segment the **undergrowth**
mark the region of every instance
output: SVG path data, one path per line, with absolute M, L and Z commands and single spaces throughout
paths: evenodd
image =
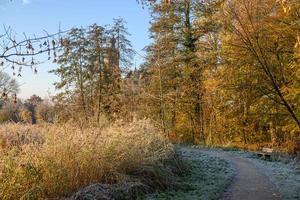
M 174 155 L 173 147 L 164 137 L 160 135 L 158 130 L 154 127 L 146 120 L 129 123 L 124 123 L 120 122 L 107 127 L 100 127 L 92 126 L 78 127 L 73 123 L 69 123 L 62 125 L 50 124 L 36 126 L 16 124 L 9 124 L 0 126 L 0 196 L 2 200 L 30 199 L 31 200 L 38 199 L 67 197 L 81 188 L 94 183 L 106 183 L 111 184 L 125 182 L 132 178 L 135 174 L 142 173 L 145 166 L 160 166 Z M 145 177 L 141 180 L 148 184 L 167 184 L 163 178 L 166 175 L 160 170 L 161 174 L 157 173 L 157 177 L 149 177 L 156 178 L 156 182 Z

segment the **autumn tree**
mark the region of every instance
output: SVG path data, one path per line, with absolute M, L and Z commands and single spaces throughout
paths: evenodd
M 149 64 L 148 71 L 152 73 L 149 84 L 151 93 L 149 97 L 158 110 L 153 112 L 158 113 L 163 128 L 170 132 L 182 132 L 179 134 L 189 139 L 194 142 L 197 138 L 205 143 L 203 101 L 202 103 L 203 91 L 202 84 L 203 78 L 204 66 L 199 59 L 197 47 L 197 43 L 202 35 L 197 30 L 196 16 L 200 14 L 198 7 L 204 6 L 202 2 L 186 0 L 187 1 L 169 2 L 162 1 L 151 4 L 153 20 L 150 30 L 152 32 L 153 44 L 148 47 L 148 58 L 147 63 Z
M 26 109 L 30 112 L 31 116 L 31 122 L 32 124 L 36 124 L 37 122 L 36 109 L 39 104 L 43 102 L 43 99 L 40 97 L 34 94 L 35 95 L 33 95 L 24 102 L 24 105 Z

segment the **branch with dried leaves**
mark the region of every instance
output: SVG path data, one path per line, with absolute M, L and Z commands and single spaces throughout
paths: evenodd
M 63 31 L 59 30 L 57 33 L 49 34 L 46 30 L 44 35 L 37 37 L 38 36 L 28 37 L 24 32 L 22 39 L 17 39 L 16 35 L 10 27 L 4 27 L 4 33 L 0 37 L 0 66 L 4 66 L 11 67 L 14 71 L 14 75 L 16 75 L 16 67 L 18 67 L 18 76 L 21 76 L 22 66 L 31 67 L 36 74 L 37 72 L 36 66 L 44 62 L 37 59 L 36 56 L 43 54 L 48 54 L 48 60 L 52 60 L 55 64 L 57 56 L 57 50 L 67 42 L 62 38 L 62 34 L 66 33 L 68 31 Z

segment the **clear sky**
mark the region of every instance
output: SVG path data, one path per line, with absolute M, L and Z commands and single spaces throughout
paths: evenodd
M 85 27 L 91 24 L 96 23 L 100 25 L 110 24 L 114 18 L 122 17 L 126 20 L 128 29 L 131 34 L 130 39 L 135 50 L 143 53 L 141 50 L 150 42 L 148 30 L 150 18 L 149 13 L 147 9 L 142 9 L 141 5 L 137 4 L 136 0 L 11 0 L 0 0 L 0 23 L 7 26 L 11 26 L 14 31 L 20 35 L 24 32 L 28 35 L 43 35 L 43 30 L 47 30 L 50 34 L 58 31 L 60 23 L 62 30 L 67 30 L 75 26 L 81 26 Z M 38 74 L 34 75 L 30 69 L 25 69 L 21 78 L 16 78 L 21 85 L 21 91 L 18 97 L 27 98 L 33 94 L 45 97 L 49 91 L 53 95 L 55 91 L 52 83 L 58 78 L 47 72 L 57 66 L 51 63 L 45 63 L 38 67 Z M 143 61 L 137 55 L 136 60 L 137 65 Z

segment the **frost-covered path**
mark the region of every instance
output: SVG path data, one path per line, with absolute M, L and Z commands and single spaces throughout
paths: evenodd
M 278 200 L 283 199 L 276 187 L 264 173 L 264 169 L 258 168 L 256 164 L 249 159 L 240 154 L 224 151 L 220 149 L 206 149 L 199 147 L 186 147 L 178 146 L 178 151 L 182 157 L 183 161 L 189 168 L 186 174 L 177 180 L 180 188 L 176 190 L 169 190 L 144 196 L 140 199 L 147 200 L 229 200 Z M 297 199 L 299 198 L 285 198 L 291 200 Z
M 236 170 L 237 173 L 233 183 L 222 199 L 223 200 L 277 200 L 281 199 L 280 194 L 273 183 L 269 179 L 266 175 L 261 172 L 255 165 L 246 159 L 234 154 L 226 152 L 220 151 L 212 151 L 200 150 L 198 151 L 205 152 L 210 155 L 222 158 L 226 160 L 232 164 Z

